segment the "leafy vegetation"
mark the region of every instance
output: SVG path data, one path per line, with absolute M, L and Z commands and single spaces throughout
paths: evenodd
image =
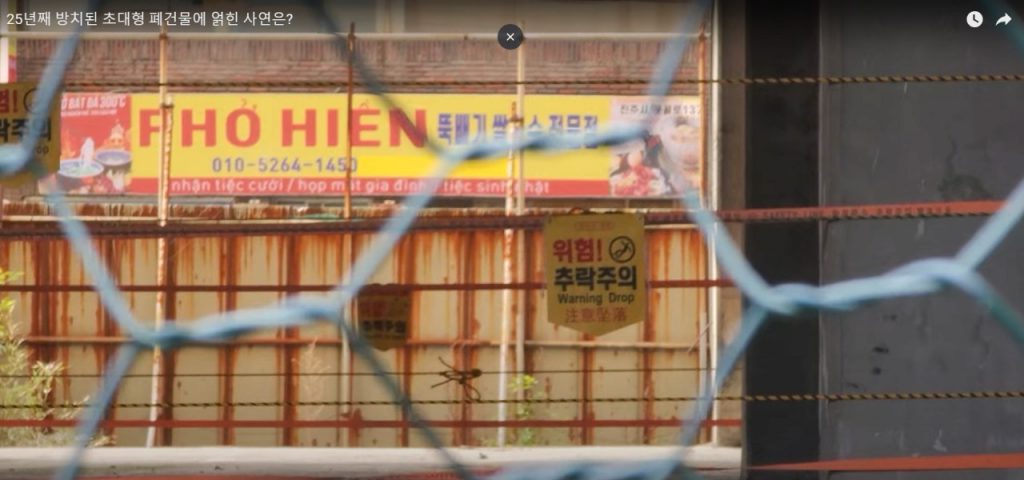
M 521 393 L 522 398 L 535 401 L 544 399 L 544 395 L 535 391 L 538 383 L 535 377 L 528 375 L 518 375 L 509 383 L 509 388 L 514 396 L 519 396 Z M 515 429 L 512 445 L 520 446 L 533 446 L 539 443 L 536 430 L 528 427 L 526 428 Z M 517 404 L 514 414 L 516 420 L 526 420 L 535 417 L 534 402 L 522 402 Z
M 43 420 L 47 418 L 62 419 L 74 419 L 81 408 L 57 409 L 44 407 L 53 388 L 56 376 L 65 368 L 57 362 L 31 362 L 30 353 L 24 344 L 24 340 L 17 333 L 13 318 L 15 303 L 10 297 L 2 297 L 0 301 L 0 405 L 33 405 L 37 408 L 0 408 L 0 420 Z M 41 447 L 70 445 L 74 439 L 74 428 L 13 427 L 0 429 L 0 447 Z M 0 270 L 0 285 L 18 278 L 19 274 Z M 93 446 L 110 444 L 112 440 L 101 435 L 93 440 Z

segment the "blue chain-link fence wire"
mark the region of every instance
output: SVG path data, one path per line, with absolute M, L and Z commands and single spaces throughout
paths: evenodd
M 342 314 L 428 202 L 445 176 L 462 162 L 491 158 L 515 149 L 552 150 L 572 148 L 581 144 L 609 146 L 641 136 L 645 124 L 614 126 L 585 141 L 579 136 L 549 135 L 506 142 L 488 142 L 457 149 L 442 149 L 430 143 L 440 162 L 425 188 L 408 198 L 401 210 L 384 225 L 372 247 L 354 264 L 349 277 L 323 298 L 289 298 L 277 305 L 203 317 L 184 327 L 173 321 L 156 330 L 137 323 L 106 268 L 102 265 L 83 224 L 76 219 L 57 187 L 46 197 L 57 213 L 62 230 L 92 279 L 102 304 L 132 341 L 121 347 L 107 371 L 98 395 L 83 415 L 72 456 L 56 478 L 71 479 L 77 474 L 89 440 L 95 432 L 123 377 L 143 349 L 174 349 L 185 345 L 215 343 L 257 330 L 304 326 L 319 322 L 334 322 L 351 345 L 353 352 L 365 361 L 425 437 L 462 479 L 475 477 L 454 458 L 390 376 L 364 339 L 348 324 Z M 990 218 L 954 258 L 924 259 L 875 277 L 847 281 L 819 287 L 801 284 L 769 285 L 752 269 L 731 239 L 717 228 L 717 218 L 703 207 L 695 191 L 685 193 L 683 199 L 706 242 L 714 245 L 723 270 L 732 278 L 749 303 L 737 335 L 720 356 L 719 371 L 712 388 L 703 394 L 682 428 L 681 445 L 690 445 L 711 408 L 712 400 L 770 313 L 789 317 L 809 310 L 847 311 L 864 304 L 885 299 L 928 294 L 950 287 L 960 289 L 987 307 L 991 313 L 1018 341 L 1024 342 L 1021 316 L 975 271 L 1024 215 L 1024 183 L 1012 192 L 1003 208 Z M 531 471 L 519 470 L 502 473 L 497 478 L 618 478 L 665 478 L 672 476 L 697 477 L 684 465 L 685 449 L 661 461 L 619 465 L 573 464 Z M 47 113 L 56 96 L 81 34 L 81 27 L 63 41 L 44 72 L 38 88 L 36 111 Z M 0 175 L 9 175 L 26 167 L 42 178 L 42 167 L 29 159 L 42 129 L 32 121 L 28 133 L 18 145 L 0 147 Z M 668 42 L 651 80 L 649 94 L 660 102 L 667 92 L 687 44 L 686 34 Z M 692 32 L 706 16 L 708 0 L 700 0 L 687 13 L 679 32 Z M 352 60 L 362 78 L 389 106 L 398 107 L 357 57 Z M 340 31 L 318 2 L 312 6 L 327 22 L 330 32 Z M 98 11 L 101 2 L 92 1 L 90 8 Z

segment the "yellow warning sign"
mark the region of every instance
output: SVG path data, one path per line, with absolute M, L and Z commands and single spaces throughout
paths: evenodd
M 411 315 L 411 293 L 407 291 L 398 293 L 376 294 L 361 294 L 357 301 L 357 316 L 360 334 L 364 336 L 373 347 L 379 350 L 387 350 L 405 345 L 408 335 L 408 326 Z
M 597 336 L 643 321 L 647 312 L 645 245 L 644 225 L 642 219 L 632 214 L 550 216 L 545 226 L 544 241 L 549 322 Z
M 20 142 L 24 136 L 28 135 L 31 126 L 38 126 L 41 134 L 34 150 L 35 160 L 43 165 L 46 172 L 55 172 L 59 166 L 61 150 L 59 133 L 60 107 L 59 95 L 52 104 L 48 115 L 38 115 L 34 108 L 36 85 L 32 83 L 9 83 L 0 85 L 0 144 L 14 144 Z M 35 177 L 25 168 L 22 173 L 0 180 L 1 185 L 14 187 L 33 181 Z

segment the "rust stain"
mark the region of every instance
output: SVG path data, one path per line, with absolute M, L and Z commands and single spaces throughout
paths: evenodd
M 354 240 L 350 234 L 345 234 L 338 237 L 338 242 L 336 250 L 338 251 L 336 269 L 338 273 L 338 278 L 343 278 L 347 271 L 349 250 L 354 243 Z M 337 394 L 339 400 L 344 400 L 343 391 L 351 391 L 353 375 L 348 375 L 342 376 L 343 373 L 341 367 L 344 361 L 344 349 L 339 347 L 338 350 L 338 359 L 339 373 Z M 335 445 L 342 446 L 346 445 L 343 434 L 347 434 L 341 427 L 335 428 Z M 349 413 L 349 407 L 338 404 L 335 408 L 335 414 L 336 418 L 347 418 Z M 339 331 L 336 338 L 340 343 L 345 341 L 343 334 Z M 343 320 L 351 320 L 344 317 Z M 343 311 L 343 315 L 347 313 Z
M 178 243 L 177 239 L 169 238 L 166 245 L 168 254 L 165 266 L 165 273 L 166 285 L 164 293 L 164 315 L 168 323 L 174 322 L 177 315 L 176 306 L 176 292 L 173 286 L 177 285 L 177 256 L 172 253 L 177 250 Z M 174 405 L 174 383 L 178 350 L 165 351 L 162 375 L 161 402 L 170 405 Z M 162 445 L 173 445 L 174 428 L 165 428 L 163 432 Z M 171 421 L 175 418 L 174 406 L 162 409 L 161 419 Z M 130 265 L 134 265 L 133 261 Z
M 297 417 L 297 410 L 294 404 L 299 401 L 297 397 L 299 390 L 299 378 L 296 374 L 299 368 L 300 358 L 298 348 L 294 346 L 285 346 L 283 389 L 284 410 L 283 415 L 285 421 L 294 421 Z M 297 286 L 301 284 L 300 255 L 302 243 L 298 237 L 290 236 L 280 242 L 279 270 L 285 268 L 285 295 L 293 295 L 297 290 Z M 283 432 L 285 446 L 292 446 L 297 444 L 298 434 L 297 429 L 292 427 L 286 427 Z M 284 328 L 283 334 L 284 338 L 293 339 L 299 337 L 299 331 L 298 327 Z
M 58 327 L 58 335 L 65 336 L 70 336 L 71 329 L 74 319 L 70 309 L 70 294 L 66 293 L 62 293 L 58 296 L 60 313 L 55 320 Z M 60 347 L 58 350 L 62 366 L 63 365 L 65 374 L 59 378 L 60 384 L 66 398 L 70 397 L 71 385 L 71 378 L 66 374 L 71 367 L 69 356 L 70 354 L 70 347 Z M 103 350 L 104 347 L 95 346 L 93 351 Z M 83 347 L 84 350 L 89 347 Z
M 343 261 L 345 265 L 344 275 L 351 273 L 352 268 L 359 253 L 362 249 L 364 241 L 366 243 L 373 241 L 373 236 L 368 234 L 363 234 L 359 235 L 352 233 L 348 233 L 351 239 L 350 246 L 350 251 L 346 252 L 347 256 Z M 358 423 L 348 427 L 348 446 L 353 447 L 359 445 L 361 434 L 361 430 Z M 349 375 L 345 381 L 348 383 L 348 391 L 351 398 L 355 399 L 355 375 Z M 349 349 L 347 361 L 350 368 L 355 369 L 355 354 L 353 350 Z M 362 418 L 360 409 L 350 410 L 352 418 L 359 420 L 363 419 Z M 350 307 L 347 313 L 351 314 L 355 310 Z
M 431 257 L 418 255 L 418 244 L 423 235 L 413 234 L 405 237 L 395 252 L 395 264 L 398 271 L 396 279 L 403 284 L 415 284 L 417 279 L 419 259 L 427 260 Z M 412 396 L 412 382 L 413 360 L 409 345 L 396 350 L 397 359 L 396 364 L 402 365 L 401 370 L 401 379 L 403 390 L 408 396 Z M 399 444 L 404 447 L 409 446 L 410 438 L 410 431 L 408 427 L 403 427 L 399 433 Z M 412 303 L 413 312 L 417 311 L 419 303 L 413 294 Z M 407 423 L 409 419 L 406 411 L 401 409 L 401 419 Z M 417 332 L 416 323 L 407 326 L 411 332 Z M 415 313 L 409 317 L 416 317 Z
M 402 365 L 402 387 L 407 396 L 412 396 L 412 377 L 411 373 L 413 370 L 413 353 L 410 346 L 406 345 L 399 349 L 395 349 L 395 354 L 400 359 L 395 363 Z M 399 446 L 406 447 L 410 446 L 410 430 L 408 426 L 409 419 L 405 410 L 401 408 L 401 418 L 405 426 L 399 431 Z
M 593 396 L 594 357 L 595 353 L 594 349 L 586 348 L 581 350 L 582 359 L 581 366 L 582 385 L 580 407 L 580 416 L 583 422 L 580 433 L 580 438 L 583 445 L 592 445 L 594 440 L 594 431 L 592 425 L 594 418 L 594 412 L 590 400 Z M 591 334 L 580 333 L 580 337 L 586 341 L 591 341 L 595 338 Z
M 0 269 L 6 271 L 10 271 L 10 249 L 13 242 L 2 242 L 0 245 Z M 2 218 L 1 214 L 0 218 Z M 0 226 L 2 226 L 1 222 Z
M 234 419 L 233 394 L 234 380 L 232 376 L 234 369 L 237 353 L 237 348 L 232 346 L 226 346 L 219 349 L 219 364 L 218 373 L 225 374 L 221 378 L 220 399 L 223 405 L 220 414 L 221 419 L 229 422 Z M 240 240 L 238 236 L 224 237 L 218 243 L 221 258 L 219 273 L 221 284 L 228 285 L 237 285 L 238 271 L 240 267 L 238 247 Z M 223 294 L 222 311 L 234 311 L 237 307 L 237 293 L 233 291 Z M 225 445 L 234 445 L 234 429 L 226 425 L 220 432 L 220 444 Z
M 112 321 L 108 312 L 96 294 L 96 335 L 100 337 L 119 337 L 120 333 Z M 102 254 L 108 268 L 117 283 L 121 271 L 117 268 L 119 264 L 117 239 L 102 241 Z M 108 345 L 96 345 L 92 346 L 96 363 L 96 371 L 104 372 L 116 346 L 108 343 Z M 117 407 L 112 407 L 108 410 L 107 419 L 115 419 L 117 414 Z M 115 433 L 114 429 L 109 429 L 103 433 L 110 436 Z M 134 266 L 134 255 L 130 264 Z
M 689 251 L 695 259 L 693 268 L 697 273 L 697 277 L 705 280 L 710 278 L 710 271 L 707 259 L 707 250 L 697 230 L 689 230 L 688 241 Z M 707 311 L 707 303 L 710 289 L 705 288 L 698 291 L 698 300 L 694 306 L 694 318 L 700 319 Z M 695 326 L 697 330 L 697 344 L 702 336 L 708 337 L 708 345 L 712 340 L 709 335 L 710 329 L 706 333 L 701 330 L 701 322 L 697 321 Z M 703 425 L 700 431 L 703 441 L 711 441 L 711 428 Z M 694 385 L 698 385 L 703 372 L 693 372 L 691 378 Z M 697 351 L 698 355 L 705 355 L 708 353 Z M 711 318 L 707 316 L 705 321 L 712 322 Z M 705 362 L 705 365 L 710 365 L 710 362 Z M 684 275 L 690 275 L 687 271 Z
M 472 329 L 473 305 L 470 292 L 459 292 L 457 296 L 459 305 L 459 318 L 456 341 L 452 344 L 453 364 L 456 369 L 463 370 L 469 369 L 470 358 L 463 343 L 470 338 Z M 473 251 L 474 239 L 471 235 L 456 236 L 451 245 L 454 250 L 449 256 L 453 258 L 461 281 L 466 282 L 472 275 L 472 262 L 470 252 Z M 457 418 L 460 424 L 453 432 L 453 443 L 457 446 L 463 446 L 468 445 L 468 430 L 460 425 L 470 415 L 470 410 L 465 401 L 459 405 Z
M 653 420 L 655 416 L 653 397 L 654 392 L 653 369 L 654 364 L 652 351 L 646 350 L 641 352 L 642 373 L 638 397 L 643 398 L 642 415 L 644 420 Z M 656 317 L 651 313 L 660 300 L 659 295 L 651 290 L 648 281 L 648 294 L 654 293 L 648 303 L 647 317 L 643 323 L 642 339 L 645 343 L 656 339 L 657 329 Z M 647 262 L 649 272 L 653 273 L 656 269 L 650 266 L 666 264 L 663 257 L 666 251 L 667 246 L 662 242 L 656 240 L 648 243 L 654 248 L 648 248 L 647 253 L 648 257 Z M 642 428 L 642 441 L 646 445 L 653 443 L 655 432 L 654 427 L 646 426 Z M 670 278 L 666 266 L 661 278 Z M 648 238 L 652 237 L 649 230 Z
M 533 282 L 543 282 L 545 273 L 543 253 L 543 235 L 541 231 L 525 232 L 527 240 L 524 247 L 525 261 L 527 266 L 526 273 L 526 279 Z M 538 292 L 530 292 L 525 294 L 526 302 L 528 306 L 527 315 L 525 322 L 526 326 L 525 339 L 535 338 L 537 329 L 542 328 L 542 325 L 547 325 L 557 334 L 560 326 L 547 322 L 543 322 L 540 317 L 540 311 L 545 297 Z M 525 363 L 530 364 L 529 359 Z M 536 303 L 532 300 L 536 299 Z
M 467 291 L 464 295 L 465 309 L 463 318 L 464 328 L 460 340 L 469 342 L 476 339 L 479 327 L 476 308 L 476 293 Z M 474 232 L 466 236 L 467 240 L 466 249 L 463 254 L 465 258 L 463 276 L 463 282 L 474 282 L 477 271 L 477 258 L 476 254 L 480 240 L 480 232 Z M 456 395 L 461 395 L 466 401 L 462 403 L 460 422 L 460 429 L 461 445 L 472 445 L 471 429 L 467 423 L 473 418 L 473 408 L 461 391 Z M 461 347 L 461 369 L 467 371 L 475 367 L 476 349 L 464 343 Z
M 494 342 L 477 340 L 482 332 L 492 332 L 497 320 L 490 315 L 500 311 L 494 292 L 474 287 L 501 275 L 494 268 L 500 261 L 500 230 L 419 231 L 406 238 L 395 252 L 392 267 L 396 283 L 424 291 L 415 295 L 410 344 L 397 353 L 404 387 L 408 392 L 415 385 L 409 372 L 434 368 L 418 364 L 415 348 L 450 346 L 452 363 L 461 369 L 478 368 L 494 369 L 494 365 L 478 365 L 480 349 Z M 265 292 L 323 291 L 301 282 L 318 281 L 327 287 L 335 272 L 311 259 L 341 249 L 341 235 L 272 233 L 256 237 L 241 237 L 236 234 L 212 234 L 210 239 L 175 238 L 172 261 L 168 262 L 167 316 L 173 319 L 178 297 L 192 298 L 176 292 L 204 290 L 207 283 L 216 294 L 219 307 L 226 311 L 237 309 L 238 284 L 258 282 Z M 31 300 L 30 336 L 42 338 L 64 337 L 86 329 L 73 321 L 91 321 L 78 305 L 92 293 L 70 295 L 77 290 L 45 287 L 71 284 L 70 277 L 82 277 L 64 241 L 26 241 L 26 269 L 35 273 L 34 288 L 23 295 Z M 707 262 L 703 244 L 698 234 L 682 229 L 649 232 L 650 278 L 661 278 L 668 282 L 707 277 Z M 698 325 L 676 323 L 680 302 L 699 316 L 706 309 L 707 291 L 666 284 L 652 289 L 649 317 L 640 330 L 644 344 L 700 330 Z M 541 317 L 539 282 L 543 281 L 542 236 L 539 230 L 519 230 L 516 235 L 525 242 L 523 259 L 516 259 L 516 269 L 527 273 L 516 309 L 525 313 L 525 338 L 551 335 L 551 329 Z M 102 243 L 104 256 L 123 283 L 135 283 L 135 277 L 150 273 L 141 263 L 149 261 L 154 240 L 113 240 Z M 198 219 L 278 219 L 330 209 L 255 206 L 224 207 L 175 206 L 175 217 Z M 641 374 L 639 392 L 644 399 L 637 414 L 646 422 L 630 428 L 630 433 L 643 429 L 644 442 L 655 442 L 656 412 L 649 400 L 657 386 L 651 369 L 665 366 L 674 349 L 658 349 L 670 355 L 655 354 L 651 348 L 633 348 L 646 372 Z M 576 442 L 593 443 L 597 426 L 592 396 L 602 377 L 583 372 L 580 377 L 580 425 L 565 427 Z M 285 377 L 282 396 L 297 395 L 297 367 L 290 363 L 304 343 L 294 330 L 278 333 L 278 365 Z M 80 347 L 69 342 L 31 343 L 36 359 L 59 358 L 67 360 L 70 348 L 88 348 L 102 366 L 116 342 Z M 220 397 L 223 403 L 232 404 L 237 345 L 219 348 Z M 474 444 L 473 404 L 453 405 L 453 436 L 458 444 Z M 250 258 L 262 249 L 270 266 L 276 261 L 280 281 L 239 277 L 243 261 L 258 263 Z M 94 205 L 87 211 L 98 216 L 144 216 L 156 212 L 150 206 Z M 225 426 L 218 426 L 222 444 L 234 444 L 233 407 L 226 405 L 218 412 Z M 116 337 L 116 327 L 100 305 L 96 305 L 96 337 Z M 338 257 L 339 269 L 350 268 L 349 254 L 375 240 L 371 233 L 353 234 L 353 248 Z M 536 345 L 527 348 L 523 370 L 565 367 L 545 365 Z M 360 422 L 336 426 L 339 440 L 347 433 L 351 446 L 359 445 Z M 427 213 L 424 217 L 449 218 L 478 218 L 471 210 L 438 210 Z M 582 348 L 580 365 L 585 371 L 599 369 L 593 348 Z M 211 260 L 220 264 L 219 280 L 195 279 Z M 393 207 L 366 210 L 364 218 L 383 218 L 393 213 Z M 409 444 L 408 424 L 395 427 L 397 444 Z M 0 264 L 11 262 L 9 241 L 0 247 Z M 8 210 L 40 210 L 39 204 L 8 204 Z M 436 295 L 438 299 L 454 298 L 455 302 L 436 302 L 446 306 L 425 304 Z M 282 443 L 294 442 L 296 431 L 284 431 Z M 552 378 L 544 377 L 543 389 L 550 394 Z M 140 292 L 154 290 L 148 286 L 125 285 Z M 169 426 L 164 428 L 165 443 L 173 443 Z M 19 227 L 46 223 L 18 221 Z M 175 359 L 169 356 L 166 366 L 173 371 Z M 450 290 L 434 283 L 455 283 Z M 448 394 L 462 396 L 461 389 L 451 389 Z M 78 286 L 88 286 L 89 279 L 83 277 Z M 339 379 L 352 385 L 353 376 Z M 351 416 L 362 418 L 360 411 L 350 411 Z M 218 249 L 207 256 L 209 247 Z
M 348 446 L 353 447 L 359 445 L 360 429 L 358 426 L 353 426 L 348 428 Z M 351 420 L 354 425 L 358 425 L 363 419 L 360 408 L 354 408 L 348 412 L 350 412 L 346 417 Z

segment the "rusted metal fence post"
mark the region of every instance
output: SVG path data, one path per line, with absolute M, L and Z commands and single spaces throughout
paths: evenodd
M 709 123 L 704 136 L 707 146 L 704 157 L 706 172 L 705 176 L 708 207 L 717 212 L 721 207 L 721 187 L 720 180 L 721 150 L 720 138 L 721 124 L 721 86 L 717 83 L 712 83 L 709 88 L 708 110 L 702 113 Z M 713 285 L 708 290 L 708 331 L 709 345 L 707 355 L 708 361 L 705 366 L 710 374 L 706 376 L 710 385 L 715 385 L 717 381 L 717 363 L 720 341 L 720 329 L 722 289 Z M 709 55 L 710 61 L 710 77 L 716 81 L 721 78 L 720 45 L 719 25 L 721 21 L 719 4 L 713 6 L 710 29 L 711 43 Z M 720 274 L 715 247 L 716 241 L 707 242 L 708 277 L 718 279 Z M 711 425 L 711 443 L 718 444 L 720 440 L 720 427 L 715 423 Z M 721 401 L 716 401 L 712 407 L 711 420 L 721 419 Z M 716 225 L 713 235 L 718 236 L 720 226 Z
M 159 227 L 163 229 L 167 224 L 169 205 L 169 182 L 172 142 L 172 102 L 167 91 L 167 47 L 168 41 L 166 26 L 162 26 L 159 38 L 159 93 L 161 117 L 160 127 L 161 137 L 160 141 L 161 145 L 157 219 Z M 154 321 L 156 329 L 163 325 L 165 313 L 168 253 L 166 236 L 162 235 L 157 239 L 157 286 Z M 152 379 L 150 420 L 155 422 L 162 414 L 162 408 L 157 405 L 162 404 L 164 363 L 163 352 L 158 348 L 153 348 Z M 155 447 L 159 427 L 151 426 L 147 432 L 146 447 Z
M 501 336 L 499 356 L 498 417 L 499 421 L 507 420 L 508 378 L 508 354 L 511 332 L 515 332 L 515 375 L 522 375 L 525 368 L 525 313 L 522 308 L 524 291 L 520 290 L 504 289 L 503 294 Z M 523 215 L 525 202 L 525 181 L 524 150 L 509 150 L 507 169 L 506 202 L 506 217 Z M 513 229 L 505 229 L 503 247 L 504 284 L 516 282 L 525 277 L 526 268 L 522 261 L 524 255 L 525 231 L 517 232 Z M 516 80 L 516 101 L 512 104 L 511 137 L 514 139 L 523 134 L 525 93 L 525 45 L 521 45 L 517 50 Z M 507 439 L 507 428 L 503 425 L 497 429 L 497 447 L 504 447 Z M 519 388 L 516 393 L 517 400 L 522 400 L 524 392 Z M 512 328 L 513 316 L 515 326 Z
M 353 58 L 355 47 L 355 23 L 351 22 L 347 42 L 347 85 L 346 144 L 345 173 L 346 177 L 343 218 L 349 220 L 352 216 L 352 187 L 353 147 L 352 143 L 353 125 L 354 71 Z M 343 406 L 339 406 L 338 415 L 350 419 L 353 412 L 351 405 L 353 386 L 353 355 L 347 339 L 342 338 L 340 352 L 339 391 Z M 356 259 L 355 252 L 354 232 L 349 231 L 345 234 L 343 242 L 343 262 L 345 270 L 349 272 Z M 350 446 L 354 437 L 350 428 L 343 433 L 339 430 L 338 445 Z M 353 301 L 346 310 L 346 316 L 343 320 L 354 326 L 355 302 Z
M 527 47 L 525 40 L 517 50 L 517 97 L 515 119 L 520 137 L 525 135 L 525 68 L 526 60 L 525 51 Z M 516 370 L 521 376 L 525 371 L 525 310 L 521 307 L 525 304 L 524 299 L 526 294 L 525 290 L 519 290 L 516 295 L 516 305 L 518 305 L 516 319 L 516 337 L 515 344 Z M 525 209 L 525 152 L 522 148 L 517 151 L 518 161 L 518 199 L 516 209 L 516 216 L 523 216 Z M 516 256 L 518 267 L 518 281 L 526 281 L 528 271 L 524 261 L 525 251 L 526 230 L 519 230 L 517 237 L 517 249 Z M 524 393 L 521 388 L 517 393 L 517 399 L 522 401 Z M 525 22 L 520 22 L 521 29 L 525 30 Z
M 351 218 L 351 212 L 352 204 L 351 200 L 352 192 L 352 169 L 353 165 L 352 158 L 353 147 L 352 143 L 353 125 L 354 70 L 353 65 L 353 59 L 355 44 L 355 23 L 350 23 L 350 28 L 347 40 L 347 74 L 348 78 L 347 91 L 347 126 L 345 174 L 344 217 L 346 220 Z
M 500 331 L 498 386 L 498 405 L 497 418 L 500 423 L 507 420 L 508 379 L 509 345 L 511 339 L 513 299 L 513 291 L 511 287 L 502 290 L 501 324 Z M 515 281 L 513 274 L 513 247 L 515 235 L 515 230 L 507 227 L 503 233 L 503 284 L 510 285 Z M 505 214 L 507 218 L 513 214 L 515 199 L 514 195 L 516 152 L 512 150 L 508 151 L 507 167 Z M 505 425 L 500 425 L 497 430 L 496 439 L 497 448 L 503 448 L 506 442 L 507 432 Z M 514 138 L 516 121 L 517 103 L 513 101 L 511 111 L 511 137 Z

